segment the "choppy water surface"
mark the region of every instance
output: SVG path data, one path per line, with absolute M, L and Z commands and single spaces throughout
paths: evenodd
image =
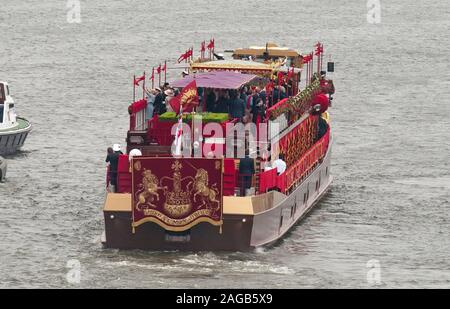
M 69 24 L 66 20 L 66 1 L 45 1 L 29 0 L 3 2 L 0 9 L 0 79 L 9 81 L 20 114 L 33 121 L 34 129 L 22 153 L 10 158 L 7 183 L 0 183 L 0 287 L 72 287 L 66 280 L 66 261 L 78 258 L 82 267 L 80 287 L 258 287 L 262 288 L 301 287 L 367 287 L 367 261 L 376 259 L 381 264 L 381 287 L 450 287 L 450 225 L 449 124 L 450 68 L 448 60 L 450 41 L 450 18 L 448 2 L 425 0 L 417 3 L 405 0 L 382 1 L 382 24 L 374 25 L 366 22 L 366 0 L 326 1 L 274 1 L 269 4 L 253 1 L 168 1 L 82 1 L 82 24 Z M 319 39 L 336 62 L 335 82 L 337 90 L 331 115 L 335 138 L 332 169 L 335 177 L 332 190 L 316 209 L 277 246 L 250 253 L 230 253 L 128 252 L 102 249 L 99 239 L 103 227 L 102 206 L 104 198 L 105 148 L 115 142 L 124 142 L 127 128 L 127 107 L 131 99 L 131 77 L 166 59 L 173 62 L 188 47 L 214 36 L 220 50 L 274 41 L 306 52 Z

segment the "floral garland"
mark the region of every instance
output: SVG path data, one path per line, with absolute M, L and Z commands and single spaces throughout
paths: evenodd
M 274 120 L 283 114 L 291 112 L 296 114 L 299 117 L 309 110 L 311 106 L 311 101 L 316 95 L 320 93 L 321 89 L 319 80 L 315 80 L 302 91 L 295 96 L 288 98 L 287 102 L 282 107 L 274 109 L 270 112 L 269 119 Z

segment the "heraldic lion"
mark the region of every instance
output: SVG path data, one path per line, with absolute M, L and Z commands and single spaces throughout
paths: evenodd
M 158 189 L 164 189 L 158 186 L 158 178 L 149 170 L 144 170 L 142 183 L 141 185 L 143 189 L 138 196 L 138 202 L 135 209 L 140 210 L 141 205 L 147 204 L 151 207 L 156 208 L 156 205 L 152 204 L 153 200 L 159 201 Z M 147 198 L 149 200 L 147 203 Z
M 216 198 L 219 193 L 218 189 L 217 189 L 215 184 L 208 188 L 209 179 L 208 181 L 208 174 L 206 170 L 201 168 L 197 171 L 194 182 L 194 194 L 193 198 L 195 203 L 197 201 L 197 197 L 200 196 L 202 202 L 201 206 L 207 205 L 210 206 L 212 202 L 217 204 L 215 210 L 217 211 L 220 206 L 220 202 Z

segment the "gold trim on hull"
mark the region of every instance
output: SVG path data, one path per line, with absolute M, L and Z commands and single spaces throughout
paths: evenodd
M 168 231 L 180 232 L 185 231 L 202 222 L 206 222 L 211 224 L 215 226 L 220 226 L 223 224 L 223 220 L 219 221 L 215 221 L 210 219 L 211 218 L 201 218 L 197 219 L 189 224 L 185 226 L 179 227 L 169 226 L 157 219 L 152 217 L 149 217 L 142 219 L 139 221 L 132 224 L 133 230 L 137 227 L 143 224 L 148 222 L 152 222 L 157 224 L 163 228 Z

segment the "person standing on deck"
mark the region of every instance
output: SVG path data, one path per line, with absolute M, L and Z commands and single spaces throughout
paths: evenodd
M 171 105 L 170 106 L 170 101 L 175 97 L 175 93 L 174 90 L 169 88 L 170 89 L 165 90 L 164 93 L 166 95 L 165 100 L 166 111 L 170 112 L 174 112 L 174 111 Z
M 220 90 L 219 95 L 219 97 L 216 103 L 215 110 L 216 113 L 228 113 L 229 111 L 229 97 L 228 92 L 224 90 Z
M 107 151 L 106 163 L 109 163 L 109 176 L 111 188 L 110 186 L 110 192 L 116 192 L 117 182 L 117 175 L 119 156 L 120 155 L 117 151 L 116 153 L 113 148 L 109 147 Z
M 272 167 L 277 169 L 277 174 L 279 175 L 283 174 L 286 170 L 287 166 L 285 161 L 284 160 L 284 154 L 280 153 L 279 156 L 279 158 L 273 162 Z
M 152 90 L 146 89 L 147 102 L 146 115 L 146 120 L 149 120 L 153 118 L 154 106 L 154 104 L 156 96 L 157 93 L 155 89 L 150 89 Z
M 160 88 L 158 87 L 155 88 L 155 89 L 157 93 L 155 97 L 154 106 L 154 114 L 160 115 L 166 112 L 166 108 L 164 100 L 165 99 L 163 94 Z
M 123 151 L 122 153 L 120 144 L 114 144 L 112 148 L 114 152 L 118 154 L 119 155 L 123 154 Z
M 240 159 L 239 167 L 239 171 L 241 183 L 241 196 L 245 196 L 246 195 L 246 191 L 251 188 L 252 184 L 253 175 L 255 174 L 255 166 L 254 159 L 249 157 L 249 153 L 247 149 L 245 157 Z
M 230 110 L 230 115 L 232 118 L 236 118 L 240 120 L 241 122 L 245 114 L 245 104 L 243 100 L 238 97 L 238 93 L 236 91 L 232 91 L 231 93 Z

